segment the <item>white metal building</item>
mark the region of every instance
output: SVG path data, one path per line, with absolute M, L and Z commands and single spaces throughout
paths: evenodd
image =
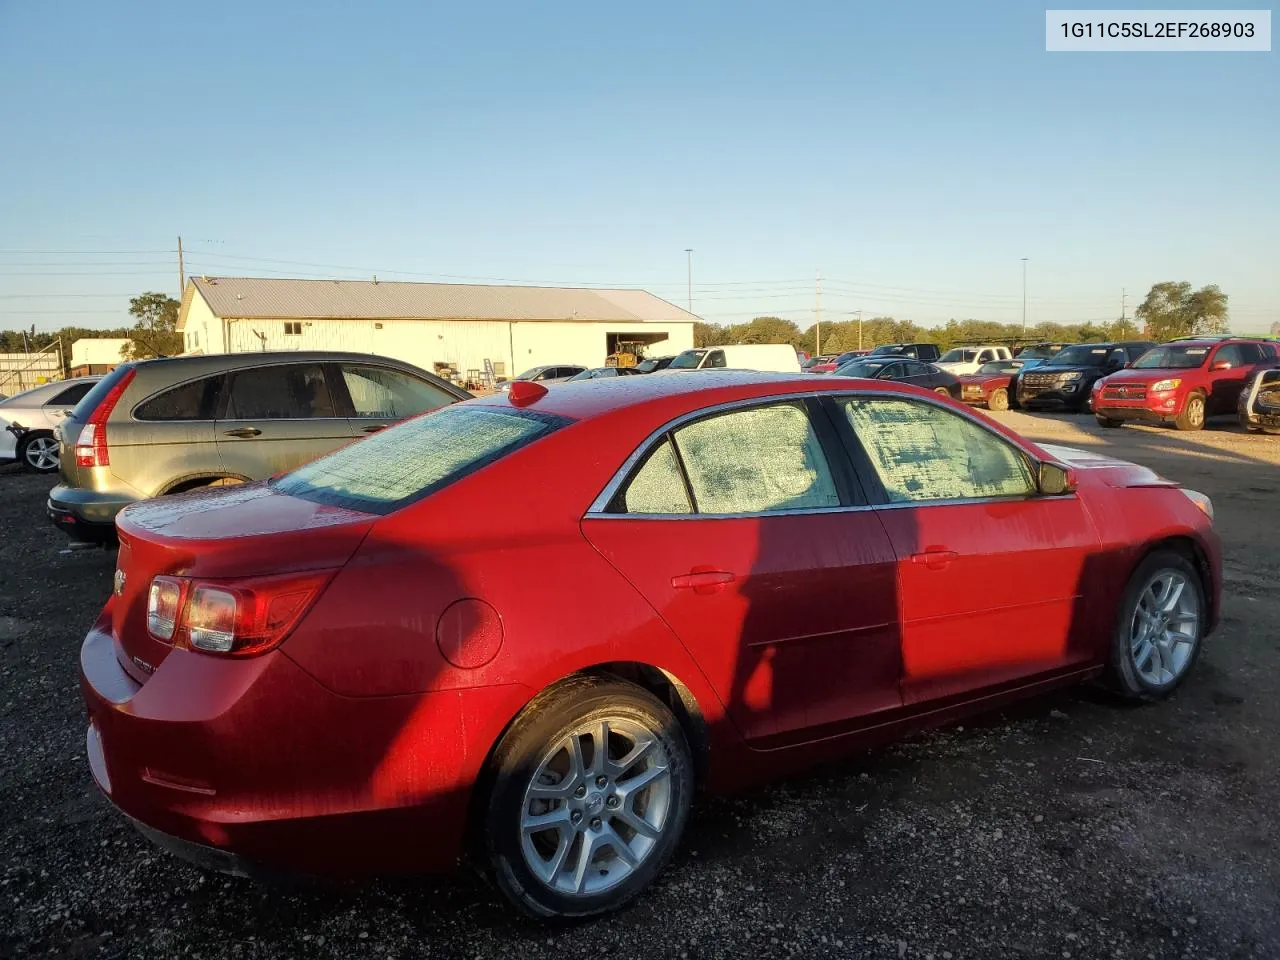
M 531 367 L 557 363 L 601 366 L 620 343 L 644 343 L 649 356 L 673 354 L 692 347 L 694 315 L 647 292 L 634 290 L 333 280 L 198 277 L 186 284 L 178 324 L 188 353 L 244 352 L 261 350 L 328 349 L 371 353 L 397 358 L 430 370 L 449 364 L 466 380 L 482 375 L 487 359 L 498 377 L 511 376 Z
M 71 376 L 83 376 L 107 373 L 123 362 L 123 351 L 131 343 L 128 338 L 80 338 L 71 344 Z

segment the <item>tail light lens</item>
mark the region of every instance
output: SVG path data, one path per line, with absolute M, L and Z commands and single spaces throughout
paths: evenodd
M 336 571 L 329 570 L 292 575 L 229 581 L 209 581 L 159 576 L 152 582 L 148 605 L 148 628 L 157 639 L 172 640 L 175 647 L 228 656 L 244 657 L 258 655 L 276 647 L 284 640 L 319 596 Z M 168 615 L 176 608 L 171 627 Z M 156 612 L 153 625 L 153 599 Z
M 107 420 L 137 372 L 131 368 L 115 384 L 90 415 L 78 436 L 75 448 L 75 456 L 77 467 L 97 467 L 110 465 L 107 441 Z

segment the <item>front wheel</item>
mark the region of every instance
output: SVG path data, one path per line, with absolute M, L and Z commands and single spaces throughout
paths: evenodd
M 26 470 L 38 473 L 51 473 L 59 470 L 59 443 L 50 432 L 31 432 L 23 436 L 18 445 L 17 455 Z
M 1112 688 L 1128 699 L 1147 701 L 1165 698 L 1181 683 L 1198 656 L 1207 622 L 1208 607 L 1200 575 L 1184 555 L 1170 550 L 1158 550 L 1146 558 L 1135 571 L 1124 594 L 1114 632 L 1107 681 Z
M 679 841 L 687 819 L 694 786 L 692 760 L 685 734 L 670 710 L 646 690 L 618 679 L 584 676 L 571 679 L 533 702 L 504 738 L 491 764 L 492 783 L 485 820 L 487 859 L 498 887 L 517 907 L 533 915 L 547 917 L 584 917 L 617 909 L 641 893 L 665 866 Z
M 988 399 L 988 409 L 994 411 L 1006 411 L 1010 407 L 1008 390 L 1002 388 L 994 390 Z
M 1203 429 L 1205 422 L 1205 399 L 1203 395 L 1198 393 L 1193 393 L 1188 397 L 1182 413 L 1178 415 L 1175 421 L 1176 429 L 1184 431 L 1193 431 Z

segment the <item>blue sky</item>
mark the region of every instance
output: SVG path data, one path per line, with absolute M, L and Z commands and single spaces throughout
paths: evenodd
M 1261 330 L 1280 317 L 1280 64 L 1276 54 L 1046 54 L 1043 3 L 549 3 L 335 3 L 0 2 L 0 327 L 121 324 L 130 295 L 151 288 L 177 294 L 175 236 L 183 235 L 189 272 L 230 275 L 382 277 L 386 279 L 502 278 L 527 282 L 643 286 L 684 306 L 687 248 L 694 248 L 694 312 L 725 323 L 768 312 L 812 322 L 815 270 L 824 274 L 824 319 L 861 310 L 933 323 L 952 317 L 1020 320 L 1022 257 L 1029 257 L 1030 322 L 1115 319 L 1126 287 L 1131 311 L 1154 281 L 1218 282 L 1231 297 L 1234 328 Z

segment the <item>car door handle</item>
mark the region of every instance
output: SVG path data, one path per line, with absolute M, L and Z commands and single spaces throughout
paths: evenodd
M 929 569 L 943 569 L 959 556 L 956 552 L 943 549 L 929 549 L 924 552 L 912 555 L 911 560 L 912 564 L 922 565 Z
M 248 426 L 230 430 L 225 432 L 226 436 L 246 439 L 255 437 L 260 435 L 262 431 L 255 427 Z
M 705 569 L 693 569 L 689 574 L 672 576 L 671 581 L 672 587 L 676 589 L 692 589 L 695 593 L 703 595 L 716 592 L 738 578 L 732 573 L 723 570 Z
M 374 425 L 370 425 L 362 428 L 363 432 L 368 433 L 375 433 L 386 428 L 386 424 L 378 424 Z

